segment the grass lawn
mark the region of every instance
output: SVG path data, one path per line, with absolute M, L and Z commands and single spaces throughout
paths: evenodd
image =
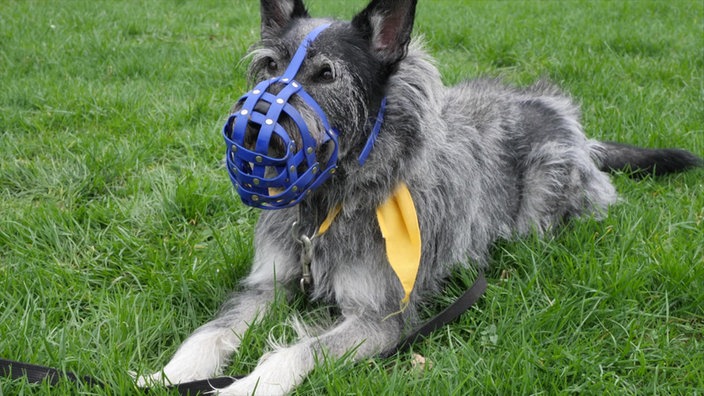
M 162 368 L 180 342 L 211 316 L 248 269 L 256 211 L 240 205 L 221 162 L 225 148 L 219 131 L 232 103 L 245 89 L 243 55 L 260 31 L 257 1 L 172 0 L 75 1 L 7 0 L 0 2 L 0 357 L 58 367 L 100 378 L 108 384 L 107 390 L 64 383 L 53 389 L 0 378 L 0 395 L 39 394 L 135 394 L 128 371 L 145 372 Z M 413 368 L 411 353 L 356 364 L 328 362 L 299 387 L 298 394 L 437 395 L 492 394 L 704 394 L 704 169 L 670 177 L 632 181 L 622 174 L 613 178 L 623 199 L 604 221 L 575 221 L 550 238 L 505 242 L 495 248 L 487 293 L 476 308 L 413 349 L 429 360 L 424 369 Z M 582 104 L 585 128 L 592 137 L 654 147 L 680 146 L 704 156 L 704 5 L 699 1 L 438 1 L 420 1 L 415 32 L 423 34 L 448 84 L 473 76 L 497 76 L 524 85 L 544 76 L 560 84 Z M 305 304 L 300 298 L 291 305 L 277 304 L 262 327 L 250 331 L 228 374 L 249 373 L 266 347 L 268 329 Z M 309 4 L 313 14 L 350 17 L 365 1 L 316 1 Z M 438 310 L 472 281 L 458 274 L 437 304 Z M 292 331 L 277 325 L 272 335 L 287 338 Z

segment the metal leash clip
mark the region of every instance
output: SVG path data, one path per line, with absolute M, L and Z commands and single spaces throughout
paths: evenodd
M 302 275 L 300 281 L 300 290 L 305 293 L 307 289 L 312 283 L 312 277 L 310 268 L 312 260 L 312 240 L 306 235 L 302 233 L 299 221 L 294 221 L 291 228 L 292 236 L 295 241 L 301 245 L 300 264 L 301 262 Z

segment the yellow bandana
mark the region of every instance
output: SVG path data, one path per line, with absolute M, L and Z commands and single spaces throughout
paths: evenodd
M 415 207 L 409 190 L 405 183 L 401 183 L 390 197 L 376 209 L 378 223 L 385 242 L 388 261 L 401 283 L 404 290 L 404 297 L 401 301 L 402 311 L 409 302 L 411 292 L 414 286 L 421 259 L 421 236 Z M 330 211 L 328 215 L 319 228 L 318 235 L 325 233 L 341 210 L 342 206 L 338 205 Z
M 317 235 L 321 235 L 325 233 L 329 228 L 334 220 L 340 212 L 342 208 L 342 205 L 338 205 L 332 209 L 331 210 L 323 222 L 320 226 L 318 230 Z
M 377 219 L 385 241 L 387 258 L 403 287 L 405 294 L 401 302 L 405 306 L 410 300 L 410 295 L 415 282 L 421 259 L 421 236 L 416 212 L 410 192 L 405 183 L 401 183 L 392 196 L 377 209 Z

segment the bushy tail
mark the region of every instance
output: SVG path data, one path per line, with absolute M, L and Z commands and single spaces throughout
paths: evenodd
M 654 175 L 658 176 L 681 171 L 692 168 L 704 166 L 704 160 L 685 150 L 677 149 L 655 149 L 643 148 L 615 142 L 600 142 L 604 150 L 600 168 L 603 171 L 613 172 L 618 171 L 624 171 L 629 172 L 632 177 L 643 177 L 649 175 Z

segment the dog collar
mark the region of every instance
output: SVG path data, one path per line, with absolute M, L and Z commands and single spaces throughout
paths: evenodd
M 235 113 L 231 114 L 223 128 L 223 135 L 227 147 L 226 156 L 227 168 L 232 182 L 244 204 L 263 209 L 281 209 L 296 205 L 311 191 L 323 184 L 336 171 L 339 145 L 338 141 L 339 131 L 335 128 L 331 128 L 324 112 L 320 106 L 295 79 L 306 57 L 308 46 L 331 24 L 324 24 L 314 29 L 304 38 L 283 75 L 258 83 L 253 90 L 240 97 L 241 108 Z M 311 133 L 310 129 L 301 115 L 289 101 L 294 96 L 298 97 L 314 111 L 324 129 L 324 136 L 319 143 Z M 384 97 L 370 135 L 358 159 L 359 163 L 363 165 L 372 149 L 382 125 L 386 102 Z M 278 121 L 283 113 L 297 126 L 302 145 L 296 149 L 296 142 Z M 285 154 L 281 157 L 272 157 L 268 152 L 273 138 L 283 143 Z M 316 155 L 319 148 L 327 144 L 333 144 L 331 155 L 321 164 Z M 257 132 L 255 147 L 245 147 L 245 136 L 253 127 Z M 266 111 L 259 111 L 254 107 L 261 102 L 268 104 Z M 281 88 L 277 94 L 269 93 L 269 88 L 274 85 Z

